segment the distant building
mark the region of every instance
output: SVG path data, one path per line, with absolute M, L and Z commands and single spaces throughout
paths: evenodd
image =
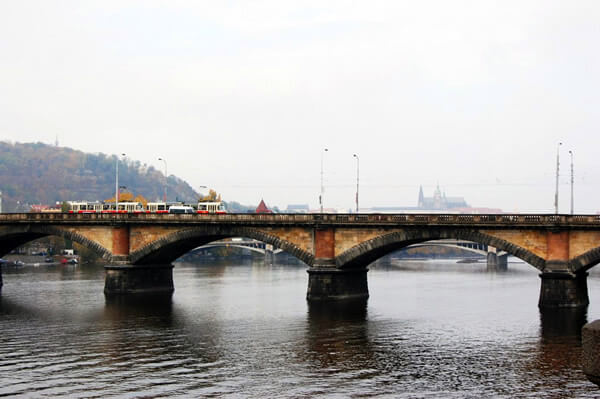
M 466 202 L 463 197 L 447 197 L 445 193 L 446 192 L 442 193 L 438 184 L 434 192 L 433 197 L 424 197 L 422 186 L 420 186 L 419 193 L 418 203 L 417 207 L 420 209 L 435 210 L 449 210 L 457 208 L 468 208 L 469 206 Z
M 323 208 L 322 212 L 321 212 L 320 208 L 316 208 L 318 209 L 313 209 L 309 210 L 309 213 L 325 213 L 331 214 L 342 213 L 351 213 L 349 209 L 328 208 Z
M 266 205 L 263 199 L 262 198 L 258 206 L 255 211 L 255 213 L 273 213 Z
M 31 213 L 44 213 L 51 212 L 49 213 L 57 212 L 61 212 L 61 208 L 58 206 L 54 206 L 39 204 L 37 205 L 31 205 L 30 210 Z
M 309 211 L 309 205 L 307 204 L 289 204 L 286 209 L 286 213 L 308 213 Z
M 377 213 L 449 213 L 472 214 L 497 214 L 504 213 L 501 209 L 495 208 L 471 207 L 463 197 L 448 197 L 445 193 L 441 191 L 438 184 L 432 197 L 425 197 L 421 186 L 420 185 L 418 197 L 417 206 L 400 206 L 364 208 L 359 211 L 367 213 Z

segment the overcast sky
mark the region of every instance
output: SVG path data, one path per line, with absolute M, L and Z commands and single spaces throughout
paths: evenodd
M 360 159 L 360 206 L 416 205 L 419 184 L 430 197 L 437 183 L 448 196 L 462 196 L 471 206 L 501 208 L 506 211 L 553 212 L 557 145 L 561 140 L 560 211 L 567 214 L 570 207 L 570 149 L 574 152 L 576 213 L 595 213 L 600 210 L 600 112 L 600 1 L 210 1 L 4 1 L 0 3 L 0 140 L 54 143 L 88 152 L 119 153 L 164 170 L 160 157 L 167 159 L 169 173 L 183 178 L 196 188 L 204 184 L 222 193 L 224 199 L 255 205 L 263 197 L 268 205 L 307 204 L 317 209 L 323 148 L 330 149 L 324 156 L 325 207 L 352 208 L 356 187 L 356 152 Z

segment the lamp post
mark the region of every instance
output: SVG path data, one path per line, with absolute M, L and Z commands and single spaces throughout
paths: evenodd
M 324 153 L 329 151 L 328 150 L 327 148 L 324 148 L 322 152 L 321 153 L 321 189 L 319 198 L 320 208 L 320 212 L 323 213 L 323 196 L 324 192 L 323 179 L 323 163 Z
M 116 159 L 116 176 L 115 195 L 115 212 L 119 213 L 118 212 L 119 192 L 119 186 L 118 182 L 119 172 L 118 166 L 119 162 L 119 156 L 117 156 Z M 126 154 L 122 152 L 121 156 L 126 156 Z
M 574 174 L 573 157 L 573 153 L 570 149 L 569 153 L 570 155 L 571 165 L 571 207 L 570 212 L 572 216 L 574 213 Z
M 164 193 L 164 197 L 163 199 L 166 204 L 167 201 L 167 187 L 168 183 L 167 178 L 167 162 L 164 158 L 160 158 L 159 156 L 158 160 L 164 162 L 165 170 L 165 182 Z
M 560 147 L 562 144 L 562 142 L 559 142 L 557 148 L 556 172 L 556 178 L 555 199 L 555 214 L 558 214 L 558 209 L 559 189 L 558 191 L 559 183 L 559 164 L 560 166 L 559 157 L 559 153 Z
M 356 203 L 356 213 L 360 212 L 359 211 L 359 158 L 357 154 L 353 154 L 353 157 L 356 158 L 357 163 L 356 182 L 356 199 L 355 197 Z

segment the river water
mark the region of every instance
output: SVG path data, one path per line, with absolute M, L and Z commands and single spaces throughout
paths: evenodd
M 541 314 L 537 307 L 540 284 L 536 269 L 523 263 L 510 263 L 508 273 L 488 273 L 484 263 L 458 264 L 453 261 L 395 261 L 373 264 L 368 275 L 371 296 L 366 303 L 310 305 L 305 299 L 308 278 L 305 267 L 299 265 L 232 262 L 213 264 L 175 264 L 174 273 L 175 292 L 170 300 L 131 300 L 107 301 L 103 294 L 103 270 L 101 266 L 45 266 L 3 270 L 4 284 L 0 297 L 0 396 L 89 398 L 132 397 L 365 397 L 434 398 L 564 398 L 599 397 L 600 391 L 580 372 L 580 329 L 583 322 L 600 318 L 600 275 L 589 276 L 590 306 L 586 313 L 560 312 Z

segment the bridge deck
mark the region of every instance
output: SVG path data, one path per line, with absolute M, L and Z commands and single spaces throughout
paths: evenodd
M 424 225 L 453 226 L 494 227 L 559 227 L 596 228 L 600 227 L 600 215 L 565 215 L 543 214 L 483 214 L 479 215 L 461 214 L 231 214 L 103 214 L 99 213 L 81 214 L 57 213 L 17 213 L 9 214 L 0 214 L 0 223 L 6 224 L 23 223 L 56 223 L 77 224 L 81 223 L 116 224 L 126 224 L 130 223 L 141 224 L 151 223 L 176 224 L 207 224 L 216 223 L 255 225 L 317 225 L 321 224 L 330 226 L 341 225 L 362 225 L 419 226 Z

